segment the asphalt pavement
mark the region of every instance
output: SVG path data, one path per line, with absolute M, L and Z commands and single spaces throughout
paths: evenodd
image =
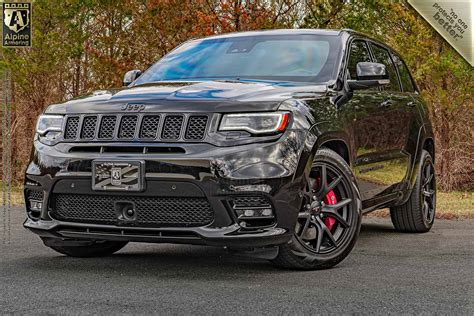
M 276 268 L 266 261 L 231 255 L 221 248 L 161 244 L 130 244 L 115 255 L 104 258 L 69 258 L 58 254 L 43 245 L 39 238 L 21 227 L 24 217 L 23 208 L 13 208 L 11 222 L 11 240 L 9 244 L 0 243 L 0 313 L 33 314 L 287 314 L 387 314 L 474 314 L 474 221 L 436 221 L 432 231 L 424 234 L 402 234 L 394 231 L 388 218 L 365 218 L 358 243 L 349 257 L 335 268 L 321 271 L 289 271 Z

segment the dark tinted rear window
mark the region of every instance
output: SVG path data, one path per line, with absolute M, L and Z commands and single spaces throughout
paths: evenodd
M 414 92 L 415 90 L 408 68 L 400 57 L 396 55 L 393 55 L 394 59 L 394 61 L 398 69 L 403 90 L 403 91 L 408 92 Z

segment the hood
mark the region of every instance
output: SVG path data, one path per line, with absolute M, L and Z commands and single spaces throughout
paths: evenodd
M 310 98 L 320 96 L 327 91 L 326 85 L 319 85 L 291 83 L 251 81 L 207 81 L 197 82 L 161 82 L 118 89 L 96 91 L 88 95 L 82 96 L 61 104 L 55 104 L 48 107 L 45 113 L 58 114 L 85 113 L 101 113 L 123 111 L 126 104 L 141 104 L 141 112 L 237 112 L 267 111 L 276 110 L 282 101 L 293 98 Z

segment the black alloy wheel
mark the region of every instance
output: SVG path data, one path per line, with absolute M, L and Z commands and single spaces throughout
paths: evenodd
M 405 203 L 390 208 L 391 219 L 394 226 L 397 231 L 401 232 L 422 233 L 430 230 L 435 220 L 436 204 L 436 188 L 435 171 L 432 157 L 429 152 L 423 149 L 420 159 L 416 175 L 416 180 L 409 197 Z
M 310 174 L 306 178 L 306 184 L 304 192 L 304 199 L 302 209 L 298 216 L 297 226 L 295 230 L 295 234 L 298 241 L 310 251 L 317 254 L 328 253 L 339 247 L 347 236 L 350 228 L 355 222 L 349 215 L 355 211 L 351 209 L 352 199 L 348 193 L 350 184 L 338 172 L 335 168 L 324 163 L 315 162 L 312 167 Z M 336 198 L 336 202 L 330 199 L 334 194 Z
M 436 186 L 434 172 L 434 167 L 430 160 L 426 160 L 423 166 L 422 171 L 422 180 L 421 178 L 422 187 L 421 192 L 423 204 L 422 209 L 423 213 L 423 217 L 427 224 L 430 225 L 432 224 L 434 220 L 436 200 Z
M 339 263 L 349 254 L 356 242 L 360 228 L 361 218 L 361 205 L 355 179 L 346 161 L 332 150 L 324 148 L 317 151 L 310 169 L 305 175 L 305 185 L 302 191 L 302 205 L 298 214 L 293 238 L 286 244 L 280 246 L 278 256 L 272 261 L 277 265 L 288 268 L 307 269 L 322 269 L 331 267 Z

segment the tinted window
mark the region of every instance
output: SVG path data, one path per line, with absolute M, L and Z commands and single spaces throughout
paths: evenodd
M 191 80 L 246 79 L 309 82 L 326 82 L 334 78 L 334 70 L 340 49 L 341 41 L 338 36 L 314 35 L 265 35 L 234 37 L 214 38 L 191 41 L 184 44 L 164 57 L 150 68 L 137 80 L 136 84 L 168 80 Z
M 361 41 L 353 41 L 351 45 L 348 66 L 349 73 L 350 75 L 350 79 L 357 79 L 357 73 L 356 69 L 357 63 L 362 62 L 371 62 L 371 60 L 367 45 L 365 42 Z
M 400 57 L 396 55 L 393 55 L 393 58 L 396 65 L 399 73 L 403 91 L 410 92 L 414 92 L 415 90 L 413 83 L 411 79 L 410 74 L 407 68 L 407 67 Z
M 390 80 L 390 84 L 384 88 L 385 90 L 396 91 L 401 91 L 398 81 L 397 71 L 392 61 L 388 50 L 377 45 L 371 44 L 372 49 L 376 63 L 377 62 L 385 65 Z

